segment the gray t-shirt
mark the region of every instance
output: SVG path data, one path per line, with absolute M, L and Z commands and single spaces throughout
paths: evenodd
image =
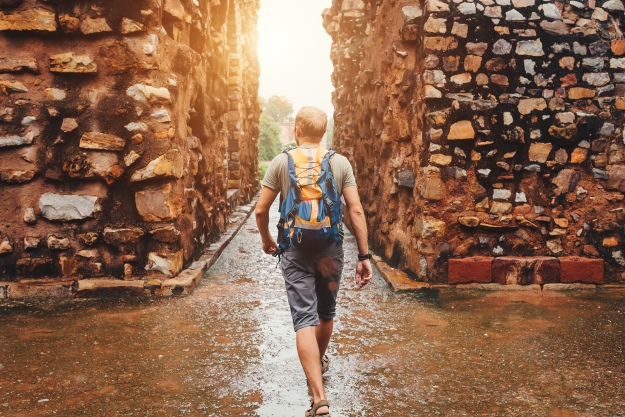
M 281 200 L 287 195 L 290 187 L 290 182 L 288 170 L 288 157 L 285 153 L 281 153 L 274 158 L 269 166 L 261 183 L 264 186 L 281 193 Z M 357 186 L 350 162 L 343 156 L 339 154 L 334 154 L 330 159 L 330 163 L 337 189 L 341 195 L 345 188 Z M 303 146 L 300 148 L 310 148 L 315 149 L 315 146 Z

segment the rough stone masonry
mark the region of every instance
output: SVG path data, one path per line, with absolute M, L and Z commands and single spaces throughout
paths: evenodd
M 249 201 L 258 189 L 257 148 L 259 107 L 257 97 L 259 70 L 256 55 L 256 27 L 258 0 L 91 0 L 87 1 L 19 0 L 0 0 L 0 280 L 5 282 L 113 277 L 120 279 L 163 279 L 177 275 L 226 229 L 229 209 L 228 194 L 240 197 L 241 202 Z
M 333 39 L 335 126 L 334 145 L 352 160 L 377 249 L 394 265 L 413 273 L 419 280 L 431 282 L 490 282 L 522 284 L 560 282 L 625 282 L 624 210 L 625 174 L 625 74 L 624 3 L 620 0 L 425 0 L 334 0 L 332 7 L 324 12 L 324 25 Z

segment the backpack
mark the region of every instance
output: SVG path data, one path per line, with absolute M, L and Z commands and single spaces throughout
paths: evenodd
M 290 188 L 280 207 L 280 220 L 278 224 L 278 249 L 273 256 L 279 256 L 289 247 L 307 250 L 325 248 L 334 243 L 338 246 L 343 240 L 344 235 L 342 222 L 343 212 L 343 207 L 330 165 L 330 158 L 336 152 L 321 147 L 317 148 L 292 148 L 284 151 L 288 156 L 288 170 L 290 181 Z

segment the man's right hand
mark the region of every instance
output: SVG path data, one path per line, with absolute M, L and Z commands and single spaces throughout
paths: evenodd
M 355 277 L 356 283 L 360 288 L 362 288 L 369 283 L 372 277 L 372 270 L 370 262 L 367 258 L 364 260 L 358 260 L 356 267 L 356 273 Z
M 278 248 L 277 244 L 274 240 L 270 238 L 269 240 L 265 241 L 263 241 L 263 251 L 267 254 L 273 255 L 276 251 Z

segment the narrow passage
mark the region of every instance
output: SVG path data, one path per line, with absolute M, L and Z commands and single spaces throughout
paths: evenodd
M 295 417 L 302 416 L 308 400 L 306 383 L 298 361 L 281 274 L 274 258 L 263 254 L 253 215 L 191 296 L 181 299 L 131 300 L 79 300 L 0 304 L 0 416 L 230 416 Z M 326 381 L 333 417 L 382 416 L 485 416 L 606 417 L 625 416 L 625 294 L 605 291 L 543 294 L 524 292 L 481 292 L 457 290 L 415 294 L 393 294 L 377 274 L 369 288 L 358 290 L 352 281 L 356 251 L 354 238 L 346 237 L 346 265 L 335 336 L 329 352 L 332 362 Z

